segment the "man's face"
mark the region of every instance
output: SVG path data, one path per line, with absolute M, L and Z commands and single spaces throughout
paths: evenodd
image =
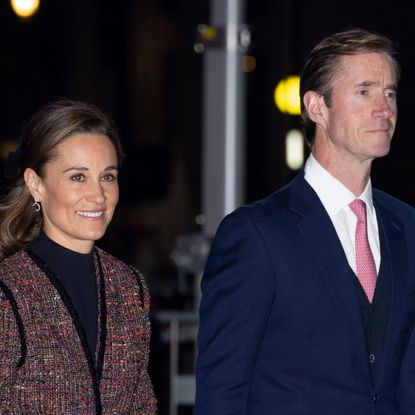
M 397 108 L 396 93 L 397 83 L 395 70 L 393 64 L 385 54 L 379 53 L 368 53 L 344 56 L 340 58 L 340 68 L 332 83 L 332 105 L 325 108 L 325 145 L 329 146 L 328 152 L 345 160 L 362 162 L 386 155 L 389 150 L 397 119 Z

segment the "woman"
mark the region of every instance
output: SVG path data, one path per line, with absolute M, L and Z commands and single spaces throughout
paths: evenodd
M 34 115 L 24 130 L 18 155 L 19 165 L 16 181 L 0 204 L 0 339 L 0 414 L 20 415 L 77 414 L 156 414 L 156 403 L 147 371 L 150 329 L 149 316 L 149 296 L 143 277 L 139 272 L 94 246 L 94 242 L 103 236 L 112 216 L 118 200 L 117 174 L 122 155 L 119 139 L 107 118 L 96 108 L 83 103 L 64 100 L 47 105 Z

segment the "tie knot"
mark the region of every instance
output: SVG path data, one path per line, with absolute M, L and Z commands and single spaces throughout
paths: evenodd
M 358 221 L 365 222 L 366 222 L 366 206 L 364 201 L 360 199 L 356 199 L 350 203 L 349 206 L 353 212 L 357 217 Z

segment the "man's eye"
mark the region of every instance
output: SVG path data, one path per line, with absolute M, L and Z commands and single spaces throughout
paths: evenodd
M 363 90 L 359 90 L 358 93 L 360 95 L 365 96 L 363 95 L 368 95 L 369 91 L 366 89 L 361 89 Z
M 397 94 L 396 91 L 387 91 L 389 92 L 385 92 L 385 96 L 388 98 L 392 99 L 396 99 Z

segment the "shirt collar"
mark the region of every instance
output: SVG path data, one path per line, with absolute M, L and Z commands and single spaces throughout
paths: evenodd
M 307 181 L 317 194 L 330 217 L 332 217 L 347 207 L 356 197 L 351 191 L 319 164 L 311 153 L 305 165 L 305 180 Z M 374 212 L 371 181 L 369 177 L 368 182 L 362 194 L 357 197 L 365 202 L 368 215 L 373 216 Z

